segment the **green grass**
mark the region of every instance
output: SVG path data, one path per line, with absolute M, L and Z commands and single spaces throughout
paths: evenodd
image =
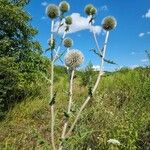
M 150 68 L 139 68 L 132 70 L 123 70 L 110 74 L 104 76 L 97 91 L 84 111 L 71 137 L 65 142 L 66 150 L 85 150 L 90 147 L 93 150 L 107 150 L 111 149 L 118 150 L 140 150 L 139 144 L 139 140 L 145 140 L 140 136 L 140 132 L 143 128 L 150 120 Z M 44 98 L 27 99 L 21 103 L 16 105 L 7 115 L 7 118 L 0 123 L 0 150 L 25 150 L 29 149 L 44 150 L 50 150 L 50 109 L 48 105 L 49 97 Z M 57 137 L 57 143 L 59 140 L 60 132 L 63 124 L 62 120 L 63 116 L 63 111 L 65 111 L 65 107 L 67 102 L 67 93 L 66 95 L 67 87 L 67 78 L 63 77 L 59 77 L 59 81 L 57 78 L 56 86 L 55 90 L 58 91 L 57 99 L 56 103 L 57 107 L 56 132 Z M 72 121 L 80 106 L 87 94 L 87 87 L 82 87 L 80 84 L 80 77 L 79 74 L 75 80 L 74 91 L 74 99 L 75 104 L 73 109 L 77 111 L 72 115 L 71 120 Z M 118 147 L 112 147 L 106 141 L 110 139 L 116 139 L 120 141 L 121 145 Z M 148 140 L 143 142 L 145 142 L 145 146 L 143 150 L 149 150 L 150 144 Z M 149 133 L 145 133 L 146 137 Z

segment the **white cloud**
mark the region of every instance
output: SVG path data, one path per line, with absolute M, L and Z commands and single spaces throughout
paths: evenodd
M 90 30 L 93 29 L 95 33 L 100 34 L 102 30 L 102 27 L 100 26 L 92 26 L 92 29 L 89 24 L 89 18 L 83 17 L 78 13 L 72 13 L 71 15 L 73 22 L 71 26 L 70 25 L 70 29 L 68 33 L 73 33 L 84 30 L 88 30 L 92 31 Z M 60 28 L 59 32 L 60 34 L 64 33 L 65 29 L 65 22 L 64 25 Z M 59 22 L 57 21 L 54 26 L 54 31 L 55 33 L 58 27 L 59 23 Z
M 93 65 L 93 67 L 92 67 L 94 71 L 99 71 L 100 70 L 100 66 L 98 65 Z
M 100 71 L 100 66 L 98 65 L 93 65 L 93 67 L 92 67 L 94 71 Z M 104 74 L 104 72 L 101 73 Z
M 147 32 L 148 36 L 150 33 L 150 32 Z
M 146 33 L 143 32 L 139 34 L 139 37 L 142 37 L 146 35 L 150 35 L 150 32 L 144 32 Z
M 141 33 L 140 32 L 139 37 L 143 37 L 145 34 L 146 33 Z
M 141 62 L 148 62 L 148 59 L 142 59 Z
M 129 68 L 133 69 L 139 67 L 139 65 L 137 64 L 135 65 L 131 65 Z
M 47 6 L 49 4 L 47 3 L 49 2 L 45 1 L 40 4 L 43 6 Z
M 149 9 L 146 14 L 141 17 L 145 18 L 150 18 L 150 9 Z

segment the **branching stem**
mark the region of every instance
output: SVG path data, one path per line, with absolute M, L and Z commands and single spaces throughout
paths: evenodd
M 101 61 L 100 70 L 98 75 L 97 80 L 92 91 L 92 93 L 93 95 L 96 90 L 100 81 L 101 77 L 103 73 L 103 69 L 105 54 L 107 46 L 108 39 L 109 35 L 109 31 L 106 32 L 106 36 L 105 40 L 103 53 Z M 77 122 L 78 121 L 81 114 L 84 109 L 88 103 L 91 98 L 91 95 L 88 95 L 88 96 L 80 108 L 80 109 L 74 121 L 69 130 L 65 136 L 65 138 L 69 136 L 74 128 Z

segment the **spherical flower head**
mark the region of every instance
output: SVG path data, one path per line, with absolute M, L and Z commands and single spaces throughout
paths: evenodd
M 73 43 L 73 40 L 70 38 L 65 38 L 63 41 L 63 45 L 68 48 L 71 47 L 72 47 Z
M 59 15 L 59 10 L 57 6 L 53 4 L 49 4 L 51 5 L 48 5 L 46 9 L 46 13 L 49 18 L 54 19 L 58 17 Z
M 67 1 L 63 1 L 59 4 L 59 8 L 62 13 L 66 13 L 65 12 L 69 11 L 70 7 L 69 3 L 65 2 Z
M 82 51 L 76 50 L 71 50 L 68 52 L 67 53 L 65 57 L 65 62 L 66 66 L 67 66 L 71 69 L 75 69 L 80 66 L 83 62 L 84 61 L 84 57 L 82 53 L 80 52 Z
M 109 17 L 104 18 L 102 22 L 102 26 L 104 30 L 109 31 L 115 28 L 117 24 L 117 22 L 115 18 L 111 16 L 107 16 Z
M 109 139 L 107 142 L 108 144 L 119 145 L 121 144 L 118 140 L 114 139 Z
M 67 25 L 71 25 L 72 23 L 72 17 L 71 16 L 67 16 L 65 19 L 65 22 Z
M 92 4 L 89 4 L 85 6 L 85 13 L 88 15 L 92 15 L 96 14 L 97 10 Z

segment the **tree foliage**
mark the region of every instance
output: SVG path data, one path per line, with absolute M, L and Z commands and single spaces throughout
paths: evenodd
M 40 44 L 34 40 L 34 36 L 37 34 L 37 30 L 33 28 L 30 24 L 31 17 L 28 13 L 24 11 L 24 6 L 30 1 L 26 0 L 0 0 L 0 118 L 4 117 L 6 112 L 16 103 L 21 101 L 25 98 L 29 96 L 36 96 L 42 94 L 42 92 L 46 91 L 49 65 L 50 62 L 46 58 L 42 56 L 42 50 Z M 45 88 L 44 91 L 41 89 Z

